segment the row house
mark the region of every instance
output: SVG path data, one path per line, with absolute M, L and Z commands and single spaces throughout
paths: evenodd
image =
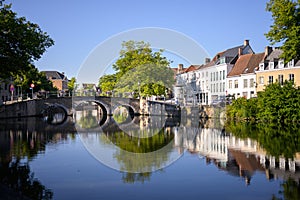
M 282 85 L 286 80 L 288 81 L 292 80 L 296 86 L 300 86 L 300 61 L 293 59 L 292 60 L 287 62 L 287 63 L 281 58 L 280 57 L 283 51 L 278 48 L 265 47 L 265 52 L 266 56 L 260 63 L 258 69 L 256 72 L 256 77 L 257 89 L 256 87 L 257 92 L 263 91 L 268 84 L 271 84 L 277 82 Z
M 58 92 L 65 93 L 68 89 L 68 81 L 69 81 L 67 77 L 64 73 L 64 72 L 61 73 L 57 71 L 41 71 L 46 74 L 47 79 L 51 81 L 52 82 L 54 87 L 55 87 L 60 91 Z
M 11 99 L 12 93 L 10 88 L 13 83 L 12 81 L 4 81 L 0 80 L 0 104 L 1 106 L 4 102 L 12 100 Z
M 236 98 L 243 97 L 248 99 L 256 96 L 256 76 L 255 72 L 257 69 L 260 63 L 264 58 L 266 56 L 265 53 L 259 53 L 257 54 L 250 54 L 242 55 L 239 57 L 231 71 L 228 73 L 227 80 L 227 89 L 226 87 L 227 94 Z
M 185 96 L 183 98 L 184 102 L 188 102 L 191 96 L 196 99 L 192 101 L 199 104 L 208 105 L 212 104 L 214 100 L 224 99 L 226 95 L 226 78 L 228 74 L 232 69 L 237 60 L 238 60 L 239 56 L 247 54 L 252 54 L 254 53 L 249 43 L 249 40 L 245 40 L 243 45 L 237 46 L 218 53 L 216 54 L 212 60 L 206 59 L 204 65 L 197 66 L 192 69 L 188 72 L 184 71 L 181 73 L 177 74 L 177 83 L 181 82 L 180 83 L 182 89 L 184 84 L 193 90 L 188 94 L 189 89 L 183 94 L 175 90 L 175 98 L 177 94 Z
M 200 76 L 194 72 L 198 70 L 200 66 L 201 65 L 192 65 L 187 68 L 183 68 L 183 64 L 179 64 L 177 69 L 173 67 L 173 71 L 176 72 L 176 84 L 174 87 L 174 95 L 176 100 L 182 104 L 190 104 L 190 103 L 194 104 L 196 103 L 196 99 L 195 97 L 197 89 L 196 81 L 199 77 Z

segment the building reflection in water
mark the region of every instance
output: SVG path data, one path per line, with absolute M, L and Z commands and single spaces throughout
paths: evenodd
M 266 174 L 266 178 L 270 180 L 280 178 L 284 180 L 292 179 L 299 183 L 300 177 L 299 169 L 300 165 L 300 158 L 298 153 L 292 158 L 279 157 L 277 160 L 274 156 L 268 155 L 266 151 L 262 148 L 258 142 L 249 138 L 245 139 L 238 138 L 230 133 L 226 133 L 220 122 L 216 127 L 215 120 L 210 120 L 197 127 L 187 127 L 183 125 L 174 128 L 175 138 L 175 146 L 180 153 L 185 149 L 194 154 L 198 153 L 201 158 L 205 157 L 207 163 L 213 163 L 220 169 L 226 171 L 231 175 L 243 177 L 247 185 L 250 183 L 252 177 L 255 172 L 263 172 Z
M 88 142 L 99 142 L 99 138 L 103 144 L 108 141 L 125 149 L 129 147 L 121 142 L 143 148 L 144 152 L 152 151 L 156 151 L 163 146 L 168 147 L 162 154 L 158 154 L 159 162 L 155 162 L 150 159 L 140 159 L 141 162 L 134 163 L 134 167 L 148 169 L 154 163 L 159 166 L 177 157 L 170 158 L 175 153 L 180 156 L 185 150 L 193 154 L 198 154 L 200 158 L 205 158 L 206 162 L 212 164 L 231 175 L 244 178 L 246 184 L 250 184 L 254 174 L 258 172 L 266 174 L 266 178 L 270 180 L 280 178 L 284 180 L 292 179 L 299 184 L 300 176 L 299 170 L 300 162 L 298 154 L 291 158 L 275 157 L 267 154 L 257 141 L 250 139 L 241 139 L 225 131 L 223 123 L 217 120 L 210 120 L 197 123 L 189 121 L 190 119 L 180 123 L 173 119 L 144 117 L 137 117 L 128 124 L 116 123 L 111 119 L 106 121 L 103 125 L 104 134 L 100 138 L 96 131 L 99 130 L 99 121 L 101 117 L 97 111 L 83 113 L 78 111 L 76 118 L 71 118 L 65 123 L 57 126 L 51 125 L 47 125 L 43 120 L 36 118 L 24 119 L 20 121 L 16 120 L 11 123 L 2 123 L 0 127 L 0 146 L 1 166 L 0 175 L 1 182 L 22 192 L 22 189 L 17 187 L 29 188 L 27 195 L 47 195 L 52 198 L 53 193 L 37 179 L 26 179 L 27 181 L 19 182 L 25 178 L 32 177 L 29 162 L 39 154 L 43 154 L 47 145 L 56 145 L 67 140 L 73 140 L 77 132 L 82 129 L 82 136 L 93 140 Z M 150 181 L 151 173 L 145 172 L 140 174 L 128 173 L 123 173 L 124 182 L 129 183 L 136 181 Z M 122 154 L 115 154 L 115 161 L 127 168 L 127 161 L 132 162 L 132 160 Z M 152 137 L 153 146 L 146 146 L 148 137 Z M 138 138 L 129 140 L 129 136 L 135 138 L 139 133 L 143 136 Z M 126 130 L 129 135 L 122 135 L 122 130 Z M 72 121 L 77 119 L 77 124 Z M 130 151 L 136 151 L 132 147 Z

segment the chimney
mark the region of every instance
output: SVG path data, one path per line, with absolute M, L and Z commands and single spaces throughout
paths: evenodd
M 182 71 L 183 69 L 183 64 L 179 64 L 178 67 L 178 72 Z
M 249 44 L 249 40 L 244 40 L 244 46 L 248 46 Z
M 266 56 L 267 58 L 268 54 L 269 56 L 272 51 L 272 47 L 268 46 L 266 46 L 265 49 L 265 58 Z
M 239 48 L 238 51 L 238 56 L 240 57 L 243 53 L 243 49 L 241 48 Z
M 206 64 L 210 63 L 211 59 L 209 58 L 205 58 L 205 64 Z

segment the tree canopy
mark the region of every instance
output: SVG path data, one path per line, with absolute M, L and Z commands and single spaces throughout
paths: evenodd
M 134 41 L 130 40 L 122 43 L 122 48 L 120 52 L 120 56 L 118 60 L 113 64 L 113 68 L 116 72 L 115 74 L 102 76 L 99 80 L 99 87 L 101 87 L 102 92 L 110 91 L 114 91 L 117 93 L 133 92 L 142 96 L 161 95 L 165 93 L 165 89 L 171 87 L 174 81 L 174 76 L 173 72 L 169 68 L 169 62 L 166 57 L 162 56 L 163 50 L 154 51 L 150 46 L 150 44 L 143 41 Z
M 44 32 L 41 29 L 38 25 L 27 21 L 25 17 L 18 17 L 16 13 L 11 10 L 11 5 L 7 5 L 0 1 L 0 61 L 1 65 L 0 70 L 0 78 L 5 79 L 10 77 L 13 75 L 19 75 L 25 73 L 32 68 L 30 66 L 34 60 L 38 60 L 46 50 L 46 49 L 54 44 L 54 41 Z
M 294 83 L 290 81 L 287 81 L 282 85 L 277 82 L 273 84 L 268 85 L 263 92 L 259 92 L 257 98 L 253 98 L 249 99 L 241 98 L 234 100 L 232 104 L 228 106 L 226 110 L 228 118 L 233 119 L 258 119 L 262 121 L 283 122 L 299 121 L 300 117 L 300 87 L 295 87 Z
M 282 43 L 281 49 L 283 50 L 282 58 L 287 62 L 293 59 L 300 59 L 300 0 L 296 1 L 292 0 L 270 0 L 267 4 L 266 10 L 272 13 L 273 23 L 270 28 L 269 32 L 265 34 L 267 38 L 271 43 L 273 45 L 277 43 Z

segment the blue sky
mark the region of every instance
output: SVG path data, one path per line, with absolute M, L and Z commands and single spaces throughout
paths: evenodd
M 146 27 L 157 27 L 175 30 L 184 34 L 193 39 L 205 49 L 211 57 L 218 52 L 234 46 L 241 45 L 245 39 L 249 39 L 252 47 L 255 52 L 263 52 L 265 46 L 269 44 L 264 35 L 268 31 L 272 21 L 271 14 L 265 11 L 266 4 L 267 0 L 216 0 L 212 1 L 200 0 L 153 0 L 149 1 L 133 0 L 106 0 L 108 1 L 94 0 L 79 1 L 73 0 L 6 0 L 6 3 L 12 3 L 12 9 L 21 16 L 25 16 L 29 21 L 39 24 L 43 31 L 47 32 L 55 41 L 55 45 L 49 48 L 40 60 L 35 63 L 39 70 L 56 70 L 65 72 L 68 77 L 76 76 L 81 65 L 93 49 L 99 44 L 112 36 L 128 30 Z M 177 66 L 180 61 L 174 60 L 173 67 Z

